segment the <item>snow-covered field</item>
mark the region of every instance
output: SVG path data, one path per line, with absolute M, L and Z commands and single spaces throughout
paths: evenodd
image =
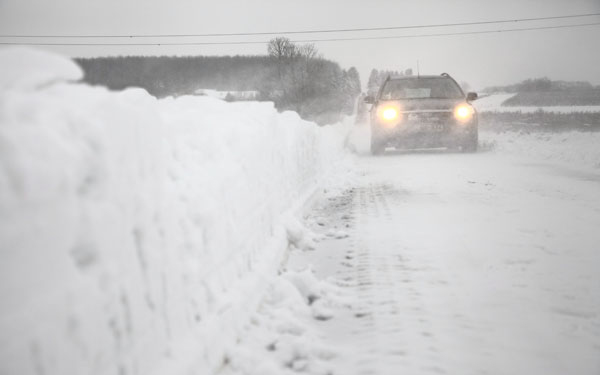
M 579 168 L 600 169 L 600 132 L 588 132 L 571 131 L 567 132 L 532 132 L 484 132 L 480 133 L 480 142 L 483 152 L 492 152 L 526 160 L 549 162 L 573 168 Z
M 295 112 L 278 113 L 271 103 L 227 103 L 210 97 L 183 97 L 158 101 L 139 88 L 118 92 L 71 82 L 81 78 L 81 70 L 70 60 L 42 52 L 22 49 L 0 50 L 0 301 L 0 374 L 208 374 L 223 364 L 226 348 L 236 342 L 239 329 L 262 296 L 266 278 L 275 273 L 287 249 L 289 218 L 345 155 L 343 149 L 346 124 L 323 127 L 301 120 Z
M 511 93 L 499 93 L 481 97 L 472 103 L 479 112 L 510 112 L 533 113 L 538 111 L 542 111 L 550 113 L 562 113 L 585 112 L 600 112 L 600 106 L 502 106 L 502 103 L 516 94 Z
M 351 122 L 320 128 L 290 112 L 278 113 L 270 103 L 228 103 L 209 97 L 183 97 L 157 100 L 138 88 L 115 92 L 74 82 L 82 76 L 78 67 L 66 58 L 35 50 L 0 50 L 0 375 L 79 374 L 199 375 L 370 374 L 384 375 L 436 373 L 510 375 L 600 373 L 600 279 L 597 275 L 600 214 L 600 138 L 598 133 L 482 133 L 479 154 L 393 152 L 380 158 L 368 155 L 369 127 Z

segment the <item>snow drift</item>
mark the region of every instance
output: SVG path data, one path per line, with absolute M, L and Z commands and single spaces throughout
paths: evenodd
M 282 218 L 305 200 L 342 157 L 346 125 L 320 127 L 299 118 L 294 112 L 278 113 L 271 103 L 227 103 L 208 97 L 185 97 L 158 100 L 138 88 L 115 93 L 102 88 L 67 82 L 81 78 L 81 72 L 72 61 L 56 55 L 24 49 L 9 49 L 0 51 L 0 252 L 0 296 L 2 303 L 0 318 L 0 374 L 207 374 L 222 365 L 227 346 L 235 342 L 240 327 L 257 304 L 267 276 L 276 270 L 288 243 Z
M 548 162 L 564 165 L 573 168 L 596 169 L 600 167 L 600 132 L 581 132 L 577 131 L 559 132 L 546 132 L 508 131 L 506 132 L 480 132 L 480 140 L 483 150 L 492 149 L 497 152 L 513 156 L 520 159 L 527 160 Z

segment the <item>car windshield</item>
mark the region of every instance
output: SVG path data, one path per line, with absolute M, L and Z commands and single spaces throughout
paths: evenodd
M 439 78 L 423 78 L 405 79 L 391 80 L 386 83 L 381 94 L 381 99 L 385 100 L 408 99 L 425 99 L 429 98 L 444 99 L 453 99 L 462 98 L 463 94 L 459 87 L 453 80 L 446 78 Z

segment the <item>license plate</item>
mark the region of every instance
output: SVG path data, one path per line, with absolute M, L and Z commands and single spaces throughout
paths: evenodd
M 408 120 L 411 121 L 420 121 L 433 122 L 440 121 L 440 117 L 438 114 L 432 113 L 409 113 L 408 116 Z
M 410 125 L 409 130 L 413 132 L 440 132 L 444 131 L 444 124 L 438 123 L 415 123 Z

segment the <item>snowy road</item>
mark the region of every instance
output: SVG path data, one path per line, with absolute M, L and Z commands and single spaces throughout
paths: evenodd
M 309 228 L 321 237 L 314 251 L 293 251 L 288 262 L 291 269 L 312 265 L 318 277 L 336 279 L 353 298 L 350 304 L 336 308 L 333 320 L 314 321 L 324 342 L 342 353 L 331 363 L 335 374 L 372 374 L 382 375 L 413 374 L 600 374 L 600 174 L 569 169 L 563 166 L 531 163 L 494 153 L 460 154 L 430 152 L 407 154 L 388 154 L 382 157 L 358 157 L 356 182 L 342 191 L 326 193 L 306 219 Z

